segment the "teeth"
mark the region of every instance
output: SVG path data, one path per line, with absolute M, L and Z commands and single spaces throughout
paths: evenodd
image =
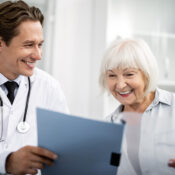
M 30 62 L 25 60 L 21 60 L 28 65 L 33 67 L 33 65 L 34 67 L 36 62 Z
M 26 62 L 28 65 L 33 66 L 36 64 L 33 62 Z
M 123 95 L 128 94 L 132 91 L 131 90 L 130 91 L 122 92 L 118 92 Z

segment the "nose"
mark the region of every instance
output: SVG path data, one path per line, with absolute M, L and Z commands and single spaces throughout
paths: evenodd
M 124 79 L 121 78 L 117 81 L 115 89 L 118 91 L 120 91 L 124 89 L 127 85 Z
M 41 60 L 42 54 L 42 49 L 40 47 L 36 46 L 33 51 L 32 56 L 33 59 L 37 60 Z

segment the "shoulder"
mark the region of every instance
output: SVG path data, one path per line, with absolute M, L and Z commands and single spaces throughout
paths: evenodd
M 40 68 L 35 68 L 34 73 L 34 79 L 40 80 L 43 81 L 56 81 L 51 75 L 43 70 L 39 69 Z
M 50 97 L 55 98 L 59 97 L 60 98 L 58 99 L 63 98 L 64 95 L 60 84 L 58 81 L 49 74 L 46 72 L 38 68 L 35 68 L 34 73 L 31 78 L 31 82 L 33 87 L 33 89 L 38 90 L 38 92 L 48 94 L 46 95 L 50 98 L 52 98 Z
M 159 101 L 162 103 L 169 105 L 173 105 L 174 107 L 175 103 L 175 93 L 167 91 L 168 90 L 159 89 L 159 87 L 156 91 L 156 92 L 158 95 Z
M 36 83 L 40 85 L 44 85 L 44 87 L 48 87 L 48 86 L 53 88 L 56 87 L 56 88 L 60 87 L 60 86 L 59 82 L 48 73 L 38 68 L 35 68 L 34 73 L 31 78 L 33 82 L 34 81 Z
M 68 109 L 65 97 L 61 87 L 58 81 L 49 74 L 46 72 L 38 68 L 35 68 L 34 73 L 31 77 L 32 89 L 31 88 L 35 99 L 36 93 L 39 98 L 39 107 L 40 107 L 56 111 L 64 112 L 68 113 Z

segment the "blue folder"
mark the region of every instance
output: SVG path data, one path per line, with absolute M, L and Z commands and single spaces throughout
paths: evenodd
M 120 160 L 121 154 L 121 147 L 124 129 L 124 124 L 116 124 L 112 123 L 93 120 L 65 114 L 38 108 L 37 111 L 38 146 L 46 148 L 54 152 L 58 155 L 58 158 L 51 167 L 47 166 L 42 170 L 42 175 L 116 175 Z

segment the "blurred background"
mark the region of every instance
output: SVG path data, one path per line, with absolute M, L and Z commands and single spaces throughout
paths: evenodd
M 98 79 L 101 60 L 105 50 L 109 43 L 119 36 L 124 37 L 128 37 L 133 36 L 144 39 L 148 43 L 157 59 L 160 71 L 160 76 L 159 87 L 175 92 L 175 38 L 175 30 L 174 13 L 175 1 L 173 0 L 48 0 L 25 0 L 28 4 L 38 6 L 45 15 L 44 29 L 45 41 L 43 49 L 43 56 L 42 61 L 37 65 L 52 75 L 60 82 L 66 97 L 71 114 L 90 118 L 101 119 L 112 112 L 116 108 L 119 103 L 107 94 L 102 94 L 98 84 Z M 5 0 L 0 0 L 1 3 Z

